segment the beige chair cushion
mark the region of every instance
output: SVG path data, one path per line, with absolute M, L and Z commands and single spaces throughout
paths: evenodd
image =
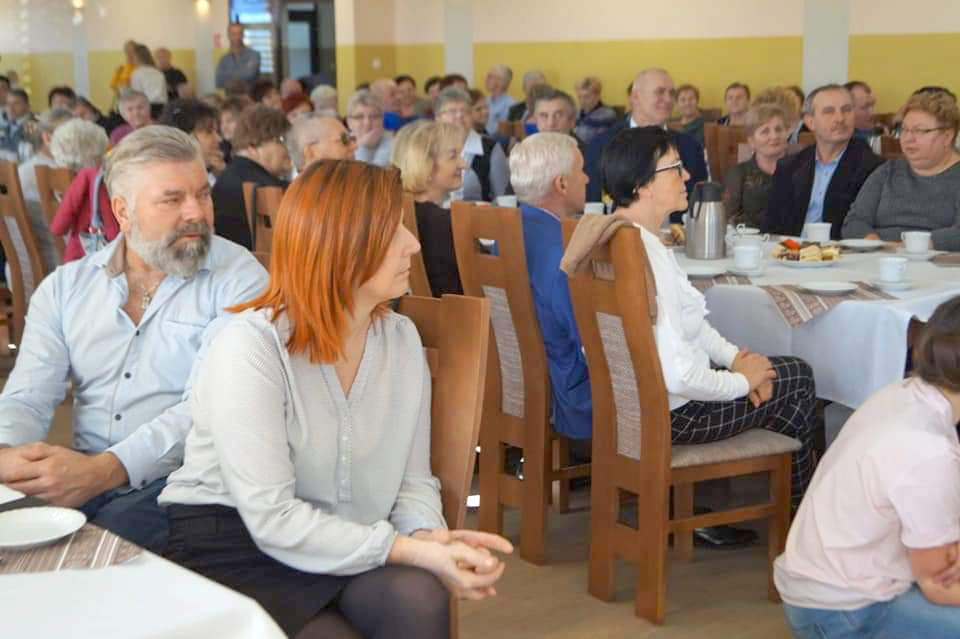
M 801 447 L 801 443 L 793 438 L 760 428 L 753 428 L 739 435 L 713 443 L 685 445 L 672 444 L 672 468 L 681 468 L 734 461 L 796 451 Z
M 525 396 L 521 352 L 506 292 L 502 287 L 482 286 L 483 293 L 491 302 L 491 320 L 500 367 L 501 383 L 501 409 L 503 413 L 522 419 L 525 412 Z

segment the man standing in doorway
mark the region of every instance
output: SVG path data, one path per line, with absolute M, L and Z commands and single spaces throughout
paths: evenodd
M 228 28 L 228 35 L 230 50 L 219 61 L 216 72 L 216 88 L 225 89 L 239 83 L 244 83 L 250 90 L 260 75 L 261 57 L 259 53 L 247 47 L 244 43 L 244 25 L 237 23 L 231 23 Z

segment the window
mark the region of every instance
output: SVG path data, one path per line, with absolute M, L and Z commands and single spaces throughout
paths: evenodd
M 260 53 L 261 59 L 260 73 L 266 75 L 273 75 L 275 71 L 273 27 L 271 14 L 268 0 L 230 0 L 230 16 L 231 22 L 237 22 L 245 25 L 245 44 L 252 49 Z

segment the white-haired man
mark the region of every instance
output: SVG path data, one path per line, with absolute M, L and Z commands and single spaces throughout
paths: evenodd
M 510 107 L 514 105 L 514 100 L 507 92 L 512 79 L 512 70 L 506 65 L 499 64 L 493 66 L 488 72 L 485 80 L 485 84 L 488 94 L 487 100 L 489 113 L 486 128 L 487 134 L 495 137 L 498 133 L 499 122 L 508 120 Z
M 564 249 L 561 224 L 562 220 L 583 211 L 588 178 L 583 169 L 583 159 L 575 138 L 567 134 L 549 132 L 530 135 L 514 148 L 509 159 L 511 183 L 520 202 L 527 266 L 533 299 L 546 350 L 552 395 L 552 408 L 555 432 L 574 439 L 589 439 L 592 432 L 592 406 L 588 371 L 571 303 L 567 277 L 559 268 Z
M 247 250 L 212 234 L 213 208 L 201 149 L 191 136 L 171 127 L 147 126 L 130 134 L 112 151 L 105 168 L 105 179 L 121 234 L 102 250 L 61 267 L 43 281 L 32 297 L 16 364 L 0 396 L 0 483 L 56 505 L 81 508 L 90 520 L 152 550 L 160 550 L 166 541 L 166 515 L 155 502 L 168 474 L 181 464 L 184 440 L 191 425 L 188 379 L 204 334 L 228 307 L 254 297 L 266 285 L 267 273 Z M 73 448 L 44 444 L 55 409 L 73 382 Z
M 338 118 L 310 113 L 297 118 L 290 130 L 288 146 L 293 163 L 299 175 L 314 162 L 326 159 L 353 159 L 357 146 L 353 137 Z

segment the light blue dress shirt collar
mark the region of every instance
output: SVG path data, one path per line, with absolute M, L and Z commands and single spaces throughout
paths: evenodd
M 830 163 L 822 163 L 815 150 L 815 168 L 814 179 L 805 219 L 805 223 L 818 223 L 823 221 L 823 215 L 826 192 L 842 158 L 845 154 L 847 147 L 842 150 Z

